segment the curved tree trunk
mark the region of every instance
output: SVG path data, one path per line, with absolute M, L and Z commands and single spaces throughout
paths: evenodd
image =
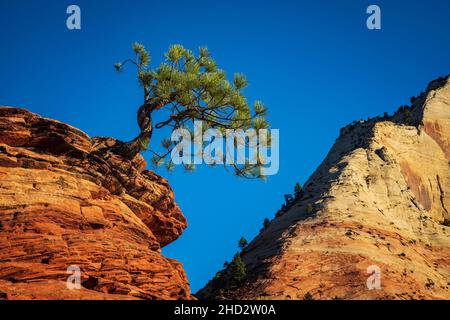
M 146 103 L 140 107 L 137 114 L 137 121 L 141 131 L 137 137 L 130 141 L 125 143 L 119 141 L 113 146 L 111 151 L 124 157 L 129 159 L 133 159 L 142 149 L 142 144 L 145 140 L 150 141 L 152 135 L 153 129 L 153 122 L 151 116 L 153 110 L 152 105 Z

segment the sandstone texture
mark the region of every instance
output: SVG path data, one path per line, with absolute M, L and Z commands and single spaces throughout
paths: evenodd
M 179 237 L 187 223 L 174 199 L 173 193 L 167 181 L 154 173 L 145 169 L 146 163 L 140 154 L 130 161 L 107 151 L 116 141 L 110 138 L 91 138 L 80 130 L 60 122 L 44 118 L 22 109 L 6 107 L 0 107 L 0 299 L 191 299 L 188 281 L 180 263 L 161 255 L 161 248 Z M 69 290 L 66 284 L 68 266 L 78 266 L 81 271 L 81 289 Z
M 205 299 L 393 299 L 450 299 L 450 125 L 450 82 L 448 77 L 432 81 L 425 92 L 411 100 L 412 105 L 401 109 L 394 115 L 356 122 L 342 129 L 341 134 L 323 162 L 305 184 L 303 195 L 288 205 L 243 251 L 242 258 L 247 268 L 247 280 L 237 286 L 231 284 L 231 273 L 229 269 L 222 270 L 215 280 L 210 281 L 196 296 Z M 369 266 L 379 267 L 381 288 L 368 289 L 367 278 L 373 274 Z

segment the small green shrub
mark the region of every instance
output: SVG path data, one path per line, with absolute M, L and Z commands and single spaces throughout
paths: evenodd
M 267 218 L 265 218 L 263 222 L 263 228 L 266 229 L 270 226 L 270 220 Z
M 246 268 L 245 264 L 242 260 L 240 254 L 241 253 L 236 253 L 231 263 L 230 264 L 231 280 L 233 285 L 236 285 L 242 282 L 246 277 Z
M 244 249 L 248 244 L 247 239 L 246 241 L 245 237 L 241 237 L 241 238 L 238 243 L 238 247 L 242 249 Z
M 301 184 L 298 182 L 297 182 L 294 188 L 294 195 L 295 199 L 299 199 L 301 198 L 303 194 L 303 190 Z
M 309 203 L 309 205 L 308 203 L 305 210 L 307 214 L 312 214 L 314 210 L 313 206 L 311 206 L 313 205 Z
M 314 300 L 314 299 L 313 295 L 309 292 L 307 292 L 304 296 L 304 300 Z
M 294 199 L 293 195 L 291 194 L 286 194 L 284 195 L 285 201 L 285 205 L 287 206 L 291 204 Z

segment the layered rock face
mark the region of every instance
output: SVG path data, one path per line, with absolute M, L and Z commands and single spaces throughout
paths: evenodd
M 110 138 L 90 138 L 82 131 L 60 122 L 40 117 L 23 109 L 0 107 L 0 299 L 191 299 L 189 285 L 181 264 L 162 255 L 161 248 L 179 237 L 186 225 L 186 221 L 175 201 L 173 193 L 167 181 L 154 173 L 145 169 L 146 163 L 140 154 L 130 161 L 107 151 L 116 141 Z M 70 290 L 65 282 L 74 272 L 67 273 L 68 267 L 81 269 L 81 288 Z
M 393 116 L 363 121 L 345 127 L 324 161 L 306 183 L 302 196 L 291 204 L 272 221 L 270 226 L 261 232 L 241 254 L 247 268 L 247 280 L 239 285 L 232 285 L 230 269 L 223 270 L 219 276 L 198 293 L 198 298 L 278 299 L 450 299 L 450 161 L 450 82 L 448 77 L 431 82 L 425 93 L 412 100 L 412 106 L 402 109 Z

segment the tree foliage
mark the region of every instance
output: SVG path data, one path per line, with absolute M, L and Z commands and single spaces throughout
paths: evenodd
M 285 194 L 284 197 L 285 201 L 285 205 L 287 206 L 291 204 L 294 199 L 295 198 L 291 195 L 293 194 Z
M 165 61 L 155 68 L 150 68 L 151 56 L 142 44 L 136 43 L 133 46 L 134 57 L 115 64 L 116 71 L 122 71 L 127 63 L 136 67 L 138 80 L 144 91 L 144 98 L 143 103 L 138 112 L 138 123 L 141 129 L 141 134 L 128 144 L 126 151 L 132 155 L 143 150 L 150 150 L 154 155 L 152 161 L 155 165 L 165 165 L 168 170 L 174 169 L 172 161 L 167 159 L 174 147 L 174 143 L 169 139 L 165 139 L 161 142 L 162 152 L 157 152 L 150 140 L 154 129 L 170 128 L 172 131 L 179 128 L 186 128 L 192 131 L 193 120 L 203 120 L 203 131 L 212 128 L 218 129 L 225 135 L 227 129 L 268 129 L 269 125 L 266 119 L 267 109 L 261 101 L 255 101 L 251 107 L 243 93 L 248 84 L 246 77 L 240 73 L 234 74 L 232 82 L 228 80 L 225 71 L 219 68 L 217 64 L 206 47 L 200 47 L 197 55 L 177 43 L 171 46 L 165 55 Z M 262 160 L 258 159 L 254 165 L 247 161 L 243 164 L 231 164 L 236 175 L 246 177 L 261 177 Z M 153 125 L 152 114 L 157 111 L 161 114 L 162 120 Z M 271 147 L 270 134 L 266 143 L 258 141 L 258 147 Z M 194 166 L 187 166 L 186 170 L 192 170 Z
M 245 264 L 242 260 L 240 254 L 241 253 L 236 253 L 234 256 L 232 261 L 229 266 L 229 269 L 231 273 L 231 280 L 234 285 L 236 285 L 242 282 L 246 277 L 246 268 Z
M 294 190 L 294 195 L 295 199 L 297 199 L 301 198 L 303 191 L 301 184 L 298 181 L 295 185 Z
M 238 243 L 238 247 L 242 249 L 246 247 L 248 244 L 248 243 L 245 237 L 241 237 Z
M 306 213 L 308 214 L 312 214 L 314 212 L 314 208 L 313 208 L 312 204 L 308 203 L 305 209 Z
M 268 218 L 265 218 L 263 222 L 263 228 L 266 229 L 269 227 L 271 222 L 270 221 Z

